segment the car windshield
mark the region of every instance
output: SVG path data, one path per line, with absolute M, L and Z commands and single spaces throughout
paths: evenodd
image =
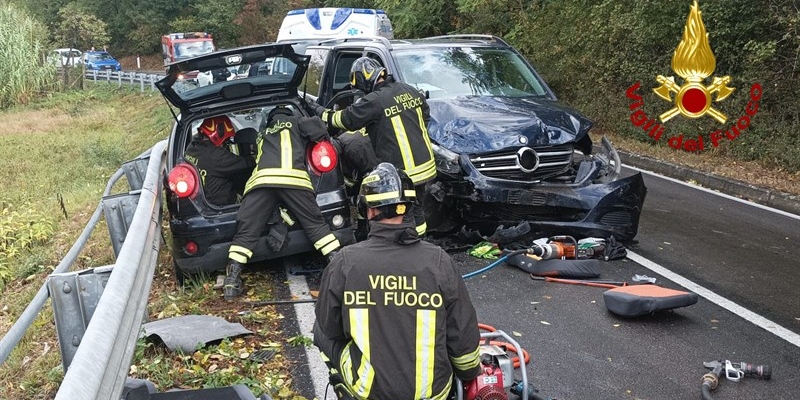
M 102 53 L 104 54 L 89 54 L 87 58 L 91 61 L 103 61 L 114 60 L 114 58 L 110 55 L 106 53 Z
M 212 42 L 205 40 L 204 41 L 182 42 L 174 44 L 174 49 L 176 58 L 180 59 L 193 57 L 204 54 L 209 53 L 214 51 Z
M 396 50 L 396 58 L 403 81 L 429 93 L 430 98 L 448 98 L 473 95 L 515 97 L 548 96 L 543 84 L 518 54 L 507 49 L 491 48 L 481 48 L 453 47 L 444 48 Z

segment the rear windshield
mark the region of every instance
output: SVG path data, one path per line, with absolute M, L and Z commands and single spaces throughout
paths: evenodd
M 454 47 L 444 48 L 396 50 L 395 55 L 402 80 L 424 91 L 428 91 L 430 98 L 448 98 L 461 96 L 480 95 L 515 97 L 548 96 L 545 86 L 538 78 L 522 57 L 510 50 L 501 48 L 483 48 Z

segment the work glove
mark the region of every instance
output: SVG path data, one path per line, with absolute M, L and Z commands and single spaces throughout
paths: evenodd
M 502 252 L 499 248 L 497 244 L 486 241 L 482 241 L 468 250 L 468 254 L 474 257 L 488 259 L 497 259 Z
M 310 104 L 314 111 L 315 115 L 321 117 L 323 113 L 326 109 L 325 107 L 315 102 L 310 103 Z

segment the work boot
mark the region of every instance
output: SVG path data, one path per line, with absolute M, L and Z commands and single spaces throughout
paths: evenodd
M 223 283 L 223 292 L 225 300 L 231 300 L 240 295 L 243 291 L 243 282 L 241 278 L 242 266 L 238 261 L 230 260 L 226 268 L 226 276 Z

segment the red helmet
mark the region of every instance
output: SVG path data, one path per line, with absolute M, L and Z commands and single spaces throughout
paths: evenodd
M 235 134 L 235 130 L 231 121 L 227 116 L 222 115 L 216 117 L 205 119 L 199 128 L 198 127 L 199 132 L 205 135 L 211 140 L 214 145 L 219 146 Z

